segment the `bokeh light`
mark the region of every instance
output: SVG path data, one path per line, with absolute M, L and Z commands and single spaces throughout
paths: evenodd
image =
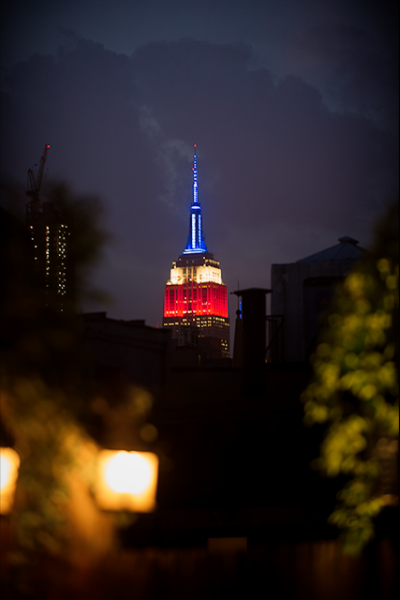
M 148 487 L 151 481 L 152 473 L 151 464 L 142 456 L 136 452 L 129 453 L 125 451 L 121 451 L 108 461 L 105 468 L 105 480 L 114 492 L 123 493 L 140 494 Z
M 158 458 L 155 454 L 148 452 L 134 452 L 107 450 L 103 450 L 99 453 L 98 462 L 97 477 L 95 493 L 97 502 L 100 508 L 113 511 L 126 510 L 136 512 L 150 512 L 155 509 L 156 504 L 155 500 L 157 487 L 158 471 Z
M 13 504 L 14 496 L 20 461 L 19 456 L 16 451 L 11 448 L 6 448 L 2 447 L 0 450 L 0 513 L 3 514 L 10 512 Z

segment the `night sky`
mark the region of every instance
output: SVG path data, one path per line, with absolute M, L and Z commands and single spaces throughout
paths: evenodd
M 295 261 L 334 244 L 345 234 L 356 238 L 364 248 L 371 242 L 373 223 L 398 192 L 398 2 L 337 0 L 129 0 L 12 0 L 2 10 L 1 175 L 25 184 L 27 169 L 38 161 L 46 142 L 50 145 L 44 178 L 63 178 L 77 191 L 101 195 L 106 209 L 105 225 L 112 236 L 101 265 L 93 274 L 94 283 L 113 296 L 113 303 L 105 307 L 112 318 L 145 319 L 150 326 L 162 322 L 164 286 L 173 260 L 183 251 L 187 241 L 191 195 L 193 143 L 197 143 L 199 190 L 207 247 L 221 263 L 223 278 L 230 292 L 239 287 L 270 287 L 270 264 Z M 237 297 L 230 296 L 230 315 L 233 320 Z M 88 305 L 82 308 L 102 310 L 100 306 Z

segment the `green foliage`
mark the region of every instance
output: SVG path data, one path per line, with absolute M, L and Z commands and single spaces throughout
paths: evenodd
M 396 228 L 398 209 L 394 208 L 380 226 L 376 245 L 369 258 L 353 270 L 338 289 L 332 306 L 332 310 L 316 351 L 310 360 L 314 370 L 314 379 L 302 395 L 305 413 L 304 424 L 327 423 L 327 430 L 319 458 L 312 465 L 332 478 L 344 473 L 350 480 L 338 495 L 339 503 L 330 517 L 330 522 L 336 524 L 342 531 L 343 548 L 356 555 L 374 535 L 374 519 L 383 507 L 384 500 L 379 494 L 379 479 L 380 469 L 375 446 L 380 438 L 398 439 L 399 429 L 398 375 L 398 232 Z
M 13 518 L 15 524 L 17 545 L 19 552 L 24 551 L 30 553 L 61 553 L 68 539 L 66 510 L 69 498 L 69 479 L 74 472 L 90 481 L 94 474 L 94 454 L 91 461 L 87 462 L 83 470 L 79 460 L 82 448 L 87 442 L 87 437 L 70 412 L 65 407 L 67 401 L 60 390 L 51 389 L 41 380 L 18 378 L 11 387 L 11 394 L 3 397 L 2 414 L 16 438 L 15 446 L 21 458 L 21 463 L 18 480 L 18 491 Z

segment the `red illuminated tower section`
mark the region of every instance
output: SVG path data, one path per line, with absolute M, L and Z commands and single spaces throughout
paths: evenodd
M 185 249 L 176 262 L 172 263 L 170 278 L 165 287 L 164 313 L 163 326 L 171 329 L 173 338 L 177 346 L 198 346 L 203 349 L 209 359 L 229 357 L 229 328 L 227 288 L 223 283 L 219 262 L 214 259 L 214 255 L 208 251 L 204 239 L 202 224 L 201 206 L 198 197 L 197 164 L 196 145 L 195 149 L 193 167 L 193 200 L 190 211 L 190 220 L 188 241 Z

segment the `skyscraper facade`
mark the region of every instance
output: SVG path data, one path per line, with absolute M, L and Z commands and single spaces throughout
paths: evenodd
M 203 349 L 207 357 L 212 359 L 229 357 L 229 326 L 227 288 L 223 283 L 220 265 L 206 246 L 203 231 L 201 206 L 199 201 L 196 146 L 194 146 L 192 204 L 190 210 L 189 234 L 187 244 L 184 250 L 177 260 L 172 263 L 170 278 L 165 287 L 164 313 L 163 326 L 171 329 L 174 342 L 178 346 L 187 346 L 194 345 Z
M 44 306 L 52 308 L 58 312 L 63 312 L 68 308 L 73 308 L 74 286 L 70 253 L 70 239 L 71 233 L 69 225 L 54 206 L 52 202 L 41 202 L 33 200 L 27 206 L 27 224 L 33 248 L 34 262 L 40 286 L 44 293 Z

